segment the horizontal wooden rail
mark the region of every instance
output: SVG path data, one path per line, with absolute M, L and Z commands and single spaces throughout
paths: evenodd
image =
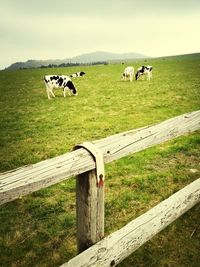
M 15 170 L 0 174 L 0 204 L 2 204 L 13 200 L 19 197 L 60 182 L 69 178 L 93 169 L 96 167 L 93 159 L 89 152 L 88 152 L 82 148 L 79 149 L 54 158 L 50 159 L 31 165 L 25 166 Z M 152 146 L 174 138 L 187 133 L 200 129 L 200 111 L 197 111 L 188 113 L 165 121 L 157 125 L 145 127 L 112 136 L 93 142 L 99 148 L 103 154 L 104 162 L 110 162 L 132 153 L 137 152 Z
M 60 267 L 90 267 L 88 266 L 97 267 L 106 267 L 115 266 L 127 257 L 155 235 L 158 233 L 200 201 L 200 179 L 198 179 L 185 187 L 147 212 L 129 223 L 124 227 L 108 236 L 69 261 Z

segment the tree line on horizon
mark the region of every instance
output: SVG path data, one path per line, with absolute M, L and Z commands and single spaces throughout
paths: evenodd
M 49 68 L 61 68 L 65 67 L 82 66 L 99 65 L 108 65 L 108 62 L 106 61 L 97 61 L 99 62 L 83 63 L 63 63 L 56 65 L 58 64 L 53 64 L 43 65 L 36 67 L 19 67 L 19 69 L 32 69 Z

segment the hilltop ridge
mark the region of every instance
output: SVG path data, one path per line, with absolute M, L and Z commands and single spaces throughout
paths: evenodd
M 97 62 L 109 61 L 116 60 L 140 59 L 148 57 L 144 55 L 139 53 L 114 53 L 102 51 L 94 51 L 96 52 L 82 54 L 71 58 L 59 59 L 39 60 L 35 60 L 31 59 L 26 61 L 27 62 L 16 62 L 7 67 L 6 69 L 11 70 L 25 68 L 36 68 L 44 66 L 52 65 L 69 64 L 77 64 L 75 63 L 82 64 L 87 64 Z

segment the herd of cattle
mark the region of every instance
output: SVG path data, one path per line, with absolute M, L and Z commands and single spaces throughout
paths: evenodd
M 63 96 L 66 97 L 66 92 L 70 95 L 78 95 L 78 92 L 73 83 L 71 79 L 71 78 L 84 76 L 86 73 L 82 71 L 81 72 L 77 72 L 69 76 L 63 75 L 45 75 L 44 78 L 44 82 L 45 82 L 48 99 L 51 99 L 51 96 L 55 98 L 55 95 L 53 91 L 54 88 L 62 88 L 63 90 Z M 137 80 L 141 77 L 147 77 L 147 80 L 150 80 L 152 77 L 152 73 L 153 67 L 151 66 L 142 66 L 140 67 L 139 67 L 135 75 L 135 79 Z M 127 66 L 129 67 L 126 67 L 121 77 L 123 81 L 129 79 L 131 83 L 132 82 L 134 75 L 134 68 L 131 66 Z
M 135 78 L 137 81 L 141 76 L 142 78 L 146 76 L 149 81 L 152 77 L 152 73 L 153 67 L 151 66 L 142 66 L 140 67 L 139 67 L 136 73 Z M 132 82 L 134 74 L 134 68 L 131 66 L 127 67 L 126 67 L 122 75 L 122 80 L 124 80 L 128 79 Z

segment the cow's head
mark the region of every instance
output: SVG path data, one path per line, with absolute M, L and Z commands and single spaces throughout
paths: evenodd
M 77 96 L 78 95 L 78 91 L 77 90 L 73 84 L 72 81 L 68 81 L 66 85 L 70 90 L 72 93 L 72 94 Z

